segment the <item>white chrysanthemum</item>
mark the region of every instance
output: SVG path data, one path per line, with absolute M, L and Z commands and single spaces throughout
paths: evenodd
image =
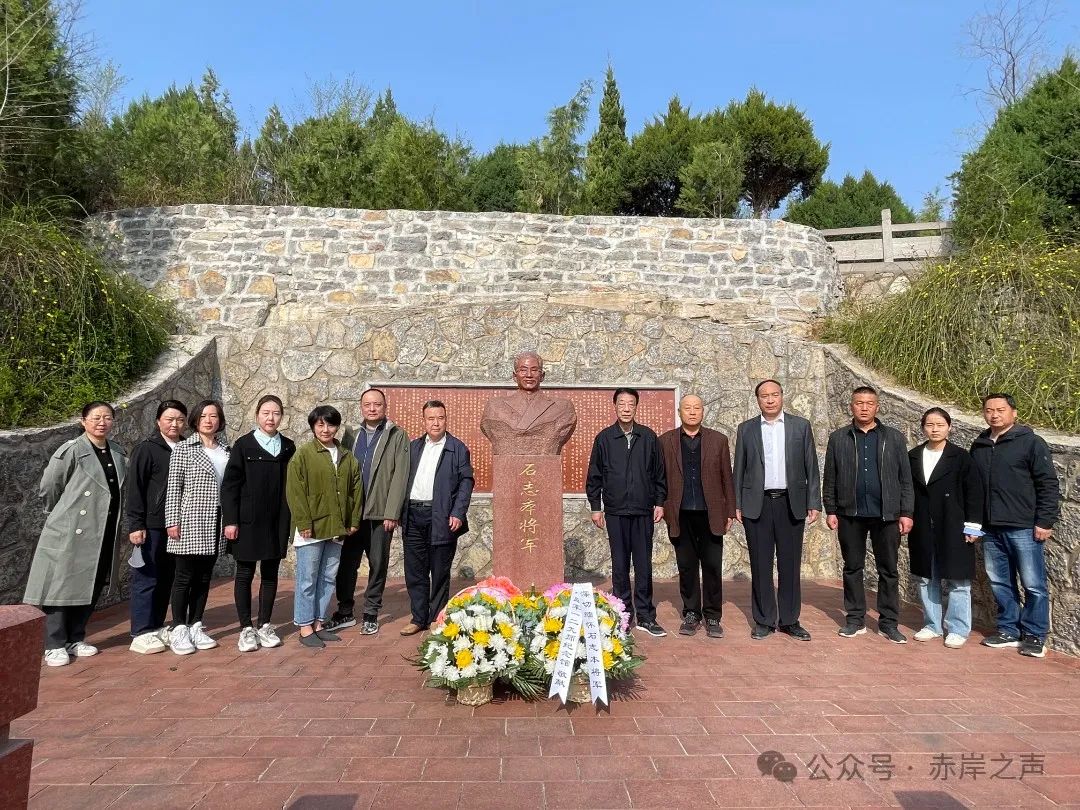
M 610 638 L 606 637 L 602 639 L 601 646 L 601 650 L 609 652 L 613 652 L 614 646 Z
M 492 662 L 486 659 L 481 659 L 477 664 L 477 668 L 480 673 L 486 674 L 494 672 L 495 668 Z
M 460 670 L 460 678 L 470 678 L 476 675 L 478 671 L 476 663 L 471 663 L 465 667 Z
M 583 640 L 579 639 L 577 645 L 575 652 L 575 658 L 579 660 L 585 659 L 586 655 L 585 645 Z
M 468 636 L 460 635 L 453 641 L 453 651 L 456 653 L 462 650 L 467 649 L 471 646 L 471 640 Z
M 449 615 L 451 621 L 460 626 L 462 625 L 467 615 L 463 610 L 458 610 Z
M 443 659 L 438 659 L 431 663 L 430 668 L 431 674 L 436 677 L 443 677 L 447 667 L 447 662 Z
M 483 645 L 477 644 L 473 646 L 472 651 L 474 658 L 478 660 L 486 657 L 487 653 L 487 648 Z
M 535 634 L 530 644 L 529 648 L 531 652 L 536 653 L 540 652 L 545 645 L 545 636 L 541 634 Z
M 555 666 L 555 661 L 550 659 L 545 661 L 544 665 L 545 673 L 549 675 L 553 673 Z
M 445 670 L 442 677 L 449 681 L 457 681 L 461 676 L 460 671 L 456 666 L 448 665 Z
M 567 614 L 568 608 L 565 606 L 558 605 L 551 608 L 548 613 L 551 617 L 560 618 L 564 617 Z
M 475 618 L 476 628 L 488 632 L 493 632 L 494 624 L 492 617 L 487 614 L 480 615 Z
M 498 610 L 494 615 L 494 622 L 497 624 L 509 624 L 513 622 L 510 616 L 501 610 Z
M 496 651 L 506 649 L 507 641 L 500 633 L 495 633 L 490 636 L 489 648 Z
M 492 664 L 495 670 L 499 670 L 500 671 L 504 669 L 508 666 L 510 659 L 506 652 L 500 651 L 495 653 L 492 660 Z

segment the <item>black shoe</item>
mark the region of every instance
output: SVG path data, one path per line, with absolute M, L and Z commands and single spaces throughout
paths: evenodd
M 708 637 L 713 638 L 724 638 L 724 631 L 718 619 L 706 619 L 706 632 Z
M 981 643 L 984 646 L 993 648 L 1010 647 L 1016 648 L 1021 647 L 1021 640 L 1014 636 L 1000 632 L 984 639 Z
M 848 622 L 844 627 L 838 630 L 838 635 L 842 637 L 849 638 L 867 633 L 864 625 L 852 622 Z
M 879 626 L 879 634 L 881 635 L 890 641 L 897 644 L 907 644 L 907 638 L 898 629 L 895 625 Z
M 1044 640 L 1038 636 L 1026 635 L 1020 643 L 1019 653 L 1025 656 L 1039 658 L 1043 658 L 1046 653 Z
M 687 611 L 683 618 L 679 631 L 681 635 L 691 636 L 695 634 L 700 626 L 701 620 L 697 613 L 691 611 Z
M 341 616 L 335 615 L 323 624 L 323 630 L 332 632 L 336 632 L 356 625 L 356 619 L 352 616 Z
M 637 625 L 639 629 L 655 637 L 665 637 L 667 634 L 666 630 L 654 620 L 650 621 L 641 622 Z
M 364 615 L 361 627 L 361 635 L 373 635 L 378 633 L 379 627 L 377 616 L 372 616 Z
M 784 633 L 800 641 L 811 641 L 811 634 L 797 622 L 790 625 L 782 625 L 778 628 L 780 632 Z
M 755 640 L 761 640 L 766 638 L 774 632 L 774 628 L 760 624 L 755 624 L 750 637 Z
M 314 632 L 306 636 L 300 635 L 300 643 L 306 647 L 315 648 L 325 648 L 325 644 L 318 634 Z
M 339 636 L 333 631 L 328 629 L 325 626 L 315 633 L 322 641 L 332 641 L 336 642 L 341 640 Z

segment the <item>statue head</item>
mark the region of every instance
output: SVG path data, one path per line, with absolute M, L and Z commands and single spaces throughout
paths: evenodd
M 528 392 L 534 392 L 538 390 L 544 379 L 543 361 L 536 352 L 527 351 L 517 354 L 514 358 L 513 378 L 519 389 Z

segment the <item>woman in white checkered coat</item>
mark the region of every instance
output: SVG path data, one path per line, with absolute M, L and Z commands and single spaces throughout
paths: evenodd
M 171 597 L 171 606 L 174 625 L 170 635 L 170 647 L 175 654 L 184 655 L 218 646 L 217 642 L 207 634 L 202 621 L 215 562 L 224 547 L 220 509 L 220 484 L 228 460 L 229 448 L 219 436 L 226 426 L 222 405 L 214 400 L 206 400 L 196 405 L 189 415 L 189 426 L 194 434 L 173 448 L 170 460 L 165 509 L 167 551 L 175 556 L 175 574 Z

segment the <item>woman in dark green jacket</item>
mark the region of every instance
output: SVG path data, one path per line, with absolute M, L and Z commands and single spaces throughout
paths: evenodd
M 360 466 L 356 459 L 336 438 L 342 420 L 339 412 L 331 406 L 318 406 L 310 414 L 308 420 L 314 439 L 298 449 L 289 464 L 286 493 L 292 520 L 291 534 L 296 556 L 294 623 L 300 628 L 301 644 L 314 648 L 325 647 L 325 640 L 339 641 L 337 634 L 323 629 L 335 585 L 343 538 L 358 531 L 362 514 L 363 498 Z

